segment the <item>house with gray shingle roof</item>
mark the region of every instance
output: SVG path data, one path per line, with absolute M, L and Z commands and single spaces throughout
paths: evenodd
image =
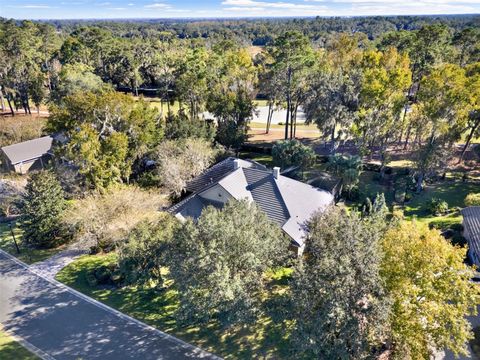
M 53 138 L 52 136 L 45 136 L 43 137 L 3 147 L 0 149 L 3 171 L 14 171 L 21 174 L 24 174 L 31 170 L 43 169 L 48 157 L 51 155 L 50 152 L 52 146 Z
M 461 213 L 463 217 L 463 227 L 464 225 L 463 236 L 467 239 L 468 245 L 468 256 L 473 264 L 480 268 L 480 206 L 471 206 L 473 207 L 468 207 L 461 210 Z
M 256 203 L 260 209 L 264 211 L 270 220 L 277 224 L 292 240 L 292 245 L 298 253 L 302 253 L 304 248 L 306 233 L 306 223 L 315 212 L 321 211 L 333 203 L 334 198 L 331 193 L 282 175 L 279 168 L 274 168 L 273 171 L 253 161 L 237 159 L 230 157 L 215 165 L 193 180 L 187 186 L 188 196 L 178 203 L 172 206 L 168 211 L 180 219 L 190 218 L 197 219 L 205 207 L 210 205 L 220 208 L 230 199 L 247 199 Z

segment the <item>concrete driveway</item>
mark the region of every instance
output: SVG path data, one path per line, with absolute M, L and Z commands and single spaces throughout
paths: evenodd
M 116 359 L 219 359 L 217 357 L 127 316 L 77 292 L 53 280 L 48 280 L 36 274 L 25 265 L 0 250 L 0 322 L 6 331 L 12 334 L 31 350 L 36 352 L 40 357 L 47 359 Z

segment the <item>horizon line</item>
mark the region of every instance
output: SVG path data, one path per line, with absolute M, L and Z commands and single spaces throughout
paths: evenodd
M 353 18 L 382 17 L 434 17 L 438 16 L 442 17 L 453 16 L 480 16 L 479 11 L 474 13 L 456 13 L 434 14 L 386 14 L 380 15 L 376 14 L 368 15 L 316 15 L 294 16 L 283 15 L 273 16 L 247 16 L 231 17 L 227 16 L 221 17 L 220 16 L 214 17 L 196 16 L 180 17 L 134 17 L 130 18 L 126 17 L 110 18 L 60 18 L 15 18 L 13 17 L 9 18 L 0 16 L 0 19 L 22 21 L 26 20 L 35 21 L 61 21 L 66 20 L 73 21 L 109 21 L 142 20 L 239 20 L 282 19 L 301 19 L 324 18 Z

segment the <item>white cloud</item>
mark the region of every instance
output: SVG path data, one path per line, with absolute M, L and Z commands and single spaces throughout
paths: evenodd
M 265 9 L 266 8 L 256 7 L 226 7 L 228 8 L 224 8 L 224 10 L 229 11 L 264 11 Z
M 226 0 L 222 2 L 222 5 L 231 5 L 235 7 L 247 7 L 251 9 L 254 8 L 266 8 L 264 7 L 279 9 L 302 9 L 306 10 L 323 9 L 323 6 L 301 4 L 282 2 L 268 2 L 249 0 Z
M 146 8 L 155 9 L 167 9 L 171 8 L 171 6 L 167 4 L 163 3 L 157 3 L 159 2 L 143 6 Z
M 32 9 L 49 9 L 54 7 L 48 5 L 34 4 L 25 4 L 27 5 L 9 6 L 10 7 L 15 8 Z

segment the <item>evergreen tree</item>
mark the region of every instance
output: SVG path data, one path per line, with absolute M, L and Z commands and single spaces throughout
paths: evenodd
M 22 200 L 22 214 L 20 226 L 24 231 L 24 238 L 28 246 L 36 248 L 50 248 L 59 245 L 63 240 L 60 233 L 60 218 L 66 206 L 63 191 L 59 182 L 51 171 L 40 171 L 32 174 L 29 179 Z
M 171 254 L 167 257 L 170 274 L 179 292 L 180 304 L 178 316 L 180 320 L 189 323 L 197 321 L 208 321 L 213 318 L 226 325 L 232 325 L 236 323 L 247 323 L 255 320 L 262 309 L 261 293 L 265 290 L 264 272 L 279 264 L 287 253 L 288 242 L 278 226 L 272 223 L 258 207 L 245 200 L 243 201 L 230 201 L 220 210 L 210 206 L 203 211 L 197 223 L 187 220 L 176 234 L 173 241 Z
M 295 322 L 292 340 L 296 350 L 310 358 L 333 359 L 362 359 L 373 355 L 382 341 L 388 305 L 385 299 L 379 272 L 381 259 L 379 245 L 382 223 L 361 217 L 355 212 L 348 213 L 337 207 L 333 207 L 325 212 L 312 218 L 309 227 L 309 235 L 306 245 L 306 256 L 299 260 L 292 283 L 292 306 Z

